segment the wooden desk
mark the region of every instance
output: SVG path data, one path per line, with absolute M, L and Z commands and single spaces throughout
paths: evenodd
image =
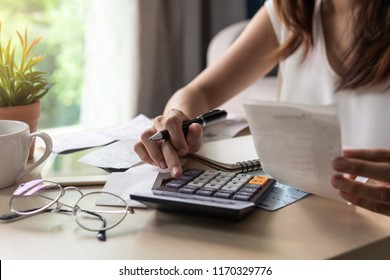
M 95 234 L 81 229 L 70 216 L 50 213 L 39 215 L 10 223 L 0 223 L 0 259 L 146 259 L 329 259 L 336 258 L 390 259 L 390 218 L 355 207 L 335 202 L 315 196 L 310 196 L 300 201 L 275 212 L 256 210 L 244 220 L 239 222 L 157 211 L 150 209 L 136 209 L 135 215 L 128 215 L 124 222 L 107 233 L 107 242 L 100 242 L 95 238 Z M 8 212 L 8 202 L 14 187 L 0 191 L 0 214 Z M 94 188 L 83 188 L 87 190 Z
M 313 195 L 275 212 L 256 210 L 244 220 L 239 222 L 164 212 L 148 209 L 136 209 L 135 215 L 130 215 L 117 227 L 107 232 L 107 242 L 100 242 L 95 238 L 95 234 L 80 228 L 70 216 L 51 213 L 43 214 L 10 223 L 0 223 L 0 259 L 141 259 L 319 259 L 390 259 L 390 217 L 377 214 L 353 206 L 349 206 Z M 0 214 L 8 213 L 8 204 L 11 194 L 15 188 L 0 190 Z M 240 115 L 241 110 L 236 111 L 238 102 L 231 102 L 232 107 L 226 106 L 229 111 Z

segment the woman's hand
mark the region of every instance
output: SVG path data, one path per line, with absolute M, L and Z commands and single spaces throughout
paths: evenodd
M 335 188 L 339 190 L 340 195 L 349 202 L 367 209 L 376 212 L 390 216 L 390 149 L 356 149 L 354 150 L 345 150 L 342 157 L 336 158 L 333 162 L 333 167 L 335 171 L 341 172 L 349 176 L 337 175 L 333 176 L 331 183 Z M 365 183 L 353 180 L 358 176 L 366 177 L 370 179 Z
M 180 157 L 182 157 L 189 153 L 193 153 L 199 150 L 202 144 L 203 132 L 201 125 L 194 123 L 189 127 L 187 135 L 184 135 L 182 128 L 182 122 L 189 119 L 183 112 L 173 109 L 163 116 L 159 116 L 154 119 L 153 126 L 142 133 L 140 142 L 135 143 L 134 150 L 143 161 L 149 164 L 156 165 L 163 169 L 169 168 L 173 177 L 177 177 L 182 174 L 182 170 L 180 161 Z M 164 140 L 150 141 L 149 137 L 159 131 L 163 130 L 167 129 L 170 135 L 170 140 Z

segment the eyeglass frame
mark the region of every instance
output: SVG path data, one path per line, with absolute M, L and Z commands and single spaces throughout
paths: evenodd
M 19 185 L 19 186 L 14 192 L 9 202 L 9 207 L 13 215 L 8 214 L 1 216 L 2 220 L 7 221 L 11 221 L 18 218 L 31 216 L 42 213 L 47 212 L 62 212 L 71 213 L 75 220 L 78 225 L 82 228 L 89 231 L 98 232 L 97 236 L 99 240 L 104 241 L 106 240 L 105 232 L 108 230 L 113 228 L 122 222 L 126 218 L 127 214 L 135 214 L 133 207 L 130 207 L 124 199 L 117 195 L 111 192 L 101 191 L 95 191 L 89 192 L 85 194 L 78 188 L 74 186 L 63 187 L 59 184 L 55 182 L 49 180 L 41 179 L 37 179 Z M 76 216 L 77 211 L 87 212 L 78 207 L 77 207 L 80 201 L 87 196 L 94 194 L 105 194 L 110 195 L 124 202 L 125 211 L 120 211 L 123 212 L 123 217 L 115 223 L 109 227 L 105 226 L 101 229 L 92 229 L 85 226 L 79 222 Z M 59 194 L 54 199 L 50 198 L 51 202 L 41 208 L 35 210 L 30 212 L 20 211 L 15 210 L 12 206 L 13 200 L 18 196 L 20 191 L 27 187 L 26 185 L 32 184 L 32 187 L 28 188 L 30 191 L 33 187 L 45 182 L 51 184 L 54 186 L 59 188 Z M 74 190 L 78 192 L 81 196 L 75 203 L 74 207 L 58 201 L 65 195 L 66 190 Z M 105 218 L 97 213 L 93 211 L 88 210 L 87 213 L 98 217 L 105 223 Z M 70 208 L 71 210 L 60 209 L 64 206 Z M 52 206 L 57 203 L 57 205 L 54 209 L 50 208 Z M 112 213 L 114 211 L 108 211 Z

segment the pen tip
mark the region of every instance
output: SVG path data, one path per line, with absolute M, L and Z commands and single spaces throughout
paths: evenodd
M 162 139 L 161 134 L 157 133 L 155 134 L 150 137 L 149 136 L 149 141 L 153 141 Z

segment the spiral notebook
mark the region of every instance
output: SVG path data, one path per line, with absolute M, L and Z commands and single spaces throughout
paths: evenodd
M 205 143 L 199 151 L 195 154 L 189 155 L 190 158 L 193 158 L 215 168 L 222 169 L 230 171 L 245 172 L 261 169 L 261 164 L 256 151 L 251 134 L 246 136 L 237 137 Z

